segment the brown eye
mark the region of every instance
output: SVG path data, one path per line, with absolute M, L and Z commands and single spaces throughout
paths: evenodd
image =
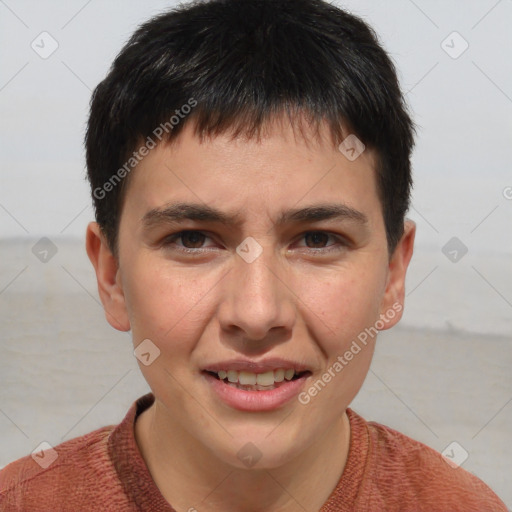
M 204 244 L 211 238 L 204 233 L 204 232 L 192 230 L 184 230 L 168 236 L 163 239 L 160 246 L 168 250 L 178 251 L 189 254 L 199 254 L 212 248 L 209 246 Z
M 311 232 L 304 235 L 306 241 L 311 242 L 312 246 L 307 243 L 308 247 L 315 248 L 321 248 L 325 247 L 328 242 L 330 235 L 326 233 L 322 232 Z
M 196 231 L 184 231 L 179 234 L 179 239 L 180 238 L 182 242 L 184 247 L 189 248 L 201 248 L 205 241 L 206 237 L 203 233 Z
M 312 256 L 325 256 L 329 254 L 341 253 L 351 247 L 350 241 L 347 240 L 344 236 L 324 231 L 308 231 L 310 232 L 305 232 L 301 235 L 298 247 L 302 252 L 305 252 Z

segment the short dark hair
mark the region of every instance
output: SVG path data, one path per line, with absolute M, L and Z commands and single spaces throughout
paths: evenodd
M 316 129 L 325 120 L 334 143 L 338 144 L 351 132 L 368 147 L 375 150 L 377 184 L 390 255 L 403 233 L 405 215 L 408 209 L 412 184 L 410 158 L 414 142 L 415 127 L 401 92 L 394 64 L 379 42 L 376 34 L 363 20 L 322 0 L 209 0 L 186 4 L 152 18 L 138 28 L 115 59 L 106 77 L 93 92 L 85 141 L 88 178 L 91 185 L 96 218 L 113 252 L 117 255 L 117 235 L 126 184 L 130 171 L 153 144 L 175 139 L 187 123 L 195 122 L 194 133 L 200 137 L 218 135 L 231 129 L 234 135 L 259 136 L 262 126 L 279 115 L 287 114 L 294 125 L 305 116 Z

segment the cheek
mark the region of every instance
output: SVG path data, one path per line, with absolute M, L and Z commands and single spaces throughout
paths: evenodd
M 299 296 L 304 306 L 305 313 L 309 319 L 308 323 L 318 326 L 318 339 L 324 346 L 327 353 L 341 350 L 369 326 L 373 325 L 379 316 L 379 308 L 385 285 L 385 278 L 380 272 L 345 268 L 334 270 L 328 274 L 318 275 L 306 282 L 301 283 Z
M 378 272 L 357 271 L 353 269 L 349 272 L 344 269 L 324 278 L 311 281 L 303 289 L 304 303 L 308 306 L 303 308 L 303 317 L 315 342 L 327 357 L 326 365 L 302 396 L 303 403 L 308 404 L 312 413 L 316 411 L 325 418 L 326 414 L 333 418 L 350 404 L 361 388 L 372 360 L 376 338 L 376 331 L 372 329 L 379 317 L 379 307 L 385 284 L 385 277 Z
M 191 275 L 189 270 L 181 272 L 175 268 L 171 270 L 167 265 L 156 265 L 154 261 L 150 263 L 143 260 L 131 267 L 130 276 L 125 286 L 125 298 L 132 328 L 134 343 L 139 343 L 142 339 L 148 338 L 163 347 L 172 340 L 174 350 L 179 349 L 180 343 L 186 344 L 186 340 L 193 339 L 193 333 L 202 328 L 201 318 L 205 319 L 204 308 L 207 304 L 208 291 L 212 286 L 211 280 L 204 276 L 200 279 L 197 275 Z

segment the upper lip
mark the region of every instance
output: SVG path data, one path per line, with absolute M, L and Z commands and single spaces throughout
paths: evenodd
M 270 358 L 258 362 L 242 359 L 235 359 L 209 364 L 204 368 L 204 371 L 209 371 L 218 373 L 218 371 L 223 370 L 227 371 L 231 370 L 238 371 L 246 371 L 254 373 L 262 373 L 279 369 L 293 369 L 297 372 L 310 371 L 308 367 L 299 362 L 280 358 Z

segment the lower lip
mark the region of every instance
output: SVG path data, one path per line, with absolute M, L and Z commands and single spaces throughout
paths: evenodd
M 268 411 L 276 409 L 284 405 L 298 395 L 303 387 L 310 373 L 308 373 L 294 380 L 288 381 L 283 381 L 279 386 L 267 391 L 246 391 L 232 386 L 206 372 L 202 372 L 202 374 L 219 398 L 228 405 L 236 409 L 244 411 Z

